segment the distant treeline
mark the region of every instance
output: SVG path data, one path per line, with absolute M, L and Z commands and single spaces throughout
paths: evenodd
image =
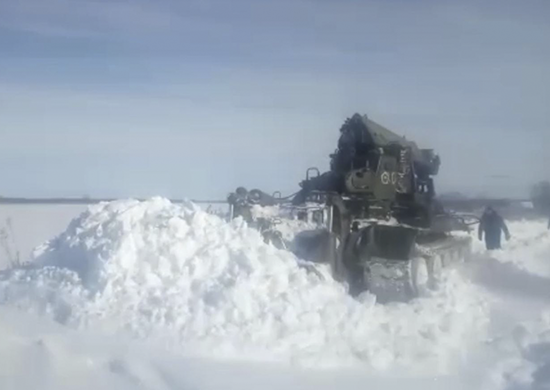
M 8 197 L 0 197 L 0 204 L 90 204 L 99 203 L 105 201 L 111 201 L 111 199 L 102 199 L 80 198 L 30 198 Z
M 476 209 L 483 208 L 488 206 L 497 207 L 525 207 L 525 203 L 531 203 L 531 201 L 527 199 L 514 199 L 482 198 L 472 198 L 452 199 L 444 198 L 439 200 L 443 205 L 450 208 L 469 209 Z
M 0 204 L 61 204 L 65 205 L 69 204 L 82 205 L 94 204 L 102 202 L 108 202 L 118 200 L 114 198 L 110 199 L 106 198 L 33 198 L 11 197 L 0 197 Z M 226 203 L 226 201 L 216 200 L 212 201 L 200 200 L 191 200 L 195 203 L 206 203 L 211 204 Z M 169 199 L 173 203 L 180 203 L 184 200 L 178 199 Z M 147 200 L 140 198 L 130 198 L 142 201 Z

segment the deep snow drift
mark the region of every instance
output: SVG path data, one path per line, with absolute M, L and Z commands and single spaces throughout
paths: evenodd
M 452 371 L 464 356 L 473 337 L 482 337 L 487 320 L 486 304 L 473 285 L 451 270 L 444 289 L 410 304 L 378 305 L 368 293 L 359 302 L 348 297 L 343 287 L 332 280 L 325 271 L 325 279 L 308 272 L 291 253 L 265 244 L 259 234 L 237 219 L 228 223 L 189 204 L 175 205 L 164 199 L 157 198 L 145 202 L 123 201 L 95 205 L 72 222 L 65 232 L 38 250 L 35 261 L 41 267 L 13 272 L 4 277 L 0 285 L 0 300 L 5 305 L 15 305 L 42 314 L 48 314 L 60 322 L 75 328 L 88 328 L 161 342 L 183 353 L 204 356 L 250 358 L 299 363 L 317 367 L 325 365 L 358 365 L 379 370 L 404 368 L 434 374 Z
M 329 389 L 343 386 L 349 388 L 381 388 L 540 389 L 549 387 L 550 337 L 550 277 L 550 236 L 544 221 L 521 221 L 509 223 L 513 238 L 502 251 L 486 252 L 480 242 L 475 243 L 473 260 L 450 270 L 442 289 L 407 304 L 378 305 L 368 293 L 356 302 L 320 267 L 320 273 L 310 272 L 292 253 L 266 245 L 258 233 L 239 220 L 228 223 L 189 204 L 175 205 L 157 197 L 146 202 L 122 201 L 92 206 L 70 224 L 64 233 L 37 249 L 33 267 L 0 273 L 0 355 L 7 363 L 0 368 L 0 388 L 125 388 L 175 389 L 220 388 L 246 390 L 250 388 Z M 311 367 L 339 366 L 337 371 L 300 372 L 293 368 L 275 369 L 264 361 Z M 295 221 L 282 221 L 288 238 L 306 226 Z M 33 374 L 24 375 L 30 365 Z

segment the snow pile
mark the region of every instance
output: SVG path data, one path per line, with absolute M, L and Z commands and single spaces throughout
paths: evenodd
M 487 318 L 486 307 L 476 288 L 451 271 L 443 289 L 410 304 L 378 305 L 368 293 L 359 302 L 349 297 L 343 287 L 328 277 L 323 278 L 300 267 L 294 255 L 264 243 L 261 235 L 238 219 L 228 223 L 189 204 L 175 205 L 164 199 L 156 198 L 145 202 L 121 201 L 94 205 L 70 224 L 66 231 L 39 251 L 34 269 L 20 270 L 3 275 L 0 281 L 0 303 L 17 306 L 54 317 L 57 321 L 75 327 L 89 327 L 114 333 L 163 341 L 185 352 L 220 356 L 238 356 L 292 361 L 309 365 L 362 364 L 377 369 L 402 368 L 442 371 L 450 369 L 465 350 L 473 333 L 482 335 Z
M 495 369 L 491 373 L 491 384 L 494 388 L 519 390 L 524 389 L 545 389 L 550 388 L 550 311 L 545 311 L 539 321 L 518 325 L 510 336 L 497 340 L 495 344 L 501 358 Z

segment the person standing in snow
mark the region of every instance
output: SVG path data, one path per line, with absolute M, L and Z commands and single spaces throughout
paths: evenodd
M 480 221 L 478 233 L 480 240 L 483 240 L 483 234 L 485 237 L 485 241 L 487 250 L 501 249 L 501 241 L 502 231 L 505 234 L 506 240 L 510 240 L 510 233 L 503 218 L 491 207 L 487 207 Z

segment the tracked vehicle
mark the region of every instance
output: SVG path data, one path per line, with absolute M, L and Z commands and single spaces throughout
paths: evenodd
M 242 216 L 251 221 L 251 208 L 255 205 L 267 206 L 276 205 L 300 219 L 316 222 L 320 228 L 302 232 L 290 243 L 283 243 L 264 218 L 255 221 L 268 240 L 288 247 L 303 259 L 330 264 L 333 276 L 338 280 L 346 282 L 352 296 L 368 290 L 388 299 L 416 296 L 424 289 L 435 286 L 444 267 L 467 256 L 470 249 L 470 237 L 466 232 L 471 222 L 464 217 L 446 212 L 436 198 L 433 177 L 439 173 L 440 159 L 431 149 L 421 149 L 414 143 L 396 134 L 364 116 L 356 114 L 346 120 L 341 129 L 336 151 L 330 155 L 330 170 L 322 174 L 315 168 L 308 169 L 305 180 L 300 183 L 301 190 L 290 198 L 281 198 L 279 194 L 268 195 L 258 190 L 247 191 L 242 187 L 228 197 L 233 217 Z

